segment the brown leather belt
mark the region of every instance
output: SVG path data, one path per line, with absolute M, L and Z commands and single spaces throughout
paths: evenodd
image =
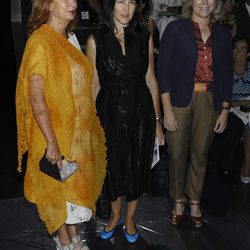
M 194 92 L 204 92 L 208 91 L 208 86 L 212 83 L 210 82 L 195 82 L 194 85 Z

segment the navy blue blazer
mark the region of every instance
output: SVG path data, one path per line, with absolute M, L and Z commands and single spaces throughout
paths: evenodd
M 194 85 L 194 80 L 198 54 L 198 50 L 193 27 L 191 19 L 179 19 L 168 24 L 165 30 L 160 43 L 160 47 L 157 65 L 157 77 L 160 93 L 170 92 L 171 101 L 173 106 L 180 107 L 186 107 L 191 101 Z M 215 111 L 221 110 L 222 102 L 226 101 L 231 102 L 233 79 L 233 66 L 232 41 L 231 36 L 227 28 L 218 23 L 215 23 L 212 30 L 212 37 L 213 83 L 212 87 Z

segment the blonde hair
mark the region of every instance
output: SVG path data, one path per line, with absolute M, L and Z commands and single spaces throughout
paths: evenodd
M 185 0 L 185 1 L 182 8 L 182 17 L 185 18 L 191 18 L 192 16 L 192 6 L 190 2 L 192 0 Z M 216 6 L 211 15 L 211 21 L 216 21 L 218 20 L 220 16 L 220 12 L 223 5 L 223 1 L 221 0 L 217 0 L 217 2 Z
M 50 13 L 50 4 L 51 4 L 53 0 L 32 0 L 32 8 L 31 13 L 28 20 L 27 27 L 27 34 L 28 38 L 36 29 L 38 29 L 41 25 L 46 23 L 49 17 Z M 77 21 L 77 20 L 76 16 L 75 19 L 69 22 L 68 26 L 66 28 L 66 34 L 71 33 L 74 29 L 76 25 Z

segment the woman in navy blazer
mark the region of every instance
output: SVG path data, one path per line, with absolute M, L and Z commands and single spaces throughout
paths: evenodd
M 229 31 L 220 24 L 214 21 L 214 16 L 218 5 L 217 0 L 190 0 L 188 4 L 190 5 L 190 18 L 182 19 L 172 22 L 167 26 L 162 38 L 160 45 L 160 51 L 158 59 L 157 74 L 164 112 L 164 125 L 167 130 L 166 134 L 167 138 L 169 158 L 169 172 L 170 176 L 169 185 L 169 194 L 175 201 L 175 205 L 170 217 L 170 221 L 174 226 L 181 223 L 186 197 L 188 197 L 191 211 L 191 224 L 197 228 L 201 226 L 203 222 L 199 204 L 201 194 L 203 186 L 207 163 L 207 153 L 212 140 L 214 132 L 218 133 L 222 133 L 226 127 L 232 91 L 233 67 L 231 39 Z

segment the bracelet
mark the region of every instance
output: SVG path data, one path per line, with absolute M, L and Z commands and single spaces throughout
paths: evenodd
M 230 107 L 226 107 L 222 106 L 222 110 L 230 110 Z
M 156 121 L 162 123 L 162 118 L 160 117 L 156 117 Z

